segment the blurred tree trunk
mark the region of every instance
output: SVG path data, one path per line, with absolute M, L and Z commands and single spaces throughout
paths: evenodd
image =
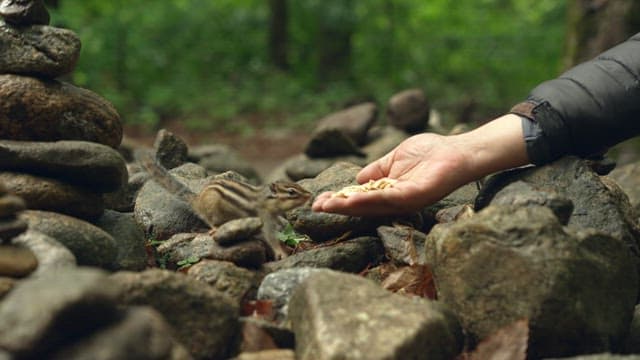
M 287 0 L 269 0 L 270 17 L 269 32 L 269 56 L 273 65 L 282 70 L 289 70 L 289 65 L 287 52 L 288 48 L 288 17 Z
M 318 59 L 318 75 L 320 80 L 323 81 L 348 78 L 351 74 L 351 69 L 352 37 L 355 27 L 354 16 L 355 18 L 353 1 L 325 1 L 325 12 L 319 16 L 319 21 L 317 43 Z
M 568 5 L 568 27 L 564 60 L 563 65 L 567 68 L 589 59 L 623 41 L 640 30 L 640 0 L 569 0 Z

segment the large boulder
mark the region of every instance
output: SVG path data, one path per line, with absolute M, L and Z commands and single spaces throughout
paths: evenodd
M 439 300 L 450 306 L 458 316 L 472 340 L 481 340 L 503 327 L 522 319 L 528 319 L 530 326 L 529 356 L 533 358 L 570 355 L 618 349 L 628 328 L 638 292 L 638 277 L 633 257 L 622 240 L 593 231 L 576 232 L 563 227 L 551 210 L 542 206 L 513 207 L 496 205 L 488 207 L 469 218 L 452 223 L 436 225 L 428 236 L 426 246 L 427 261 L 432 267 Z

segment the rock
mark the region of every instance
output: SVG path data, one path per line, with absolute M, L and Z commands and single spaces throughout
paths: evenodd
M 0 218 L 7 218 L 13 216 L 17 213 L 25 209 L 26 209 L 26 205 L 23 199 L 14 195 L 0 195 Z M 4 174 L 0 172 L 0 177 Z
M 242 218 L 229 221 L 219 226 L 213 235 L 213 240 L 217 243 L 223 246 L 226 246 L 238 243 L 248 239 L 260 233 L 263 225 L 262 220 L 258 217 L 250 217 L 248 218 Z
M 66 247 L 56 240 L 46 235 L 31 229 L 12 240 L 13 244 L 27 248 L 32 251 L 37 259 L 38 265 L 37 269 L 31 275 L 31 277 L 38 277 L 64 270 L 76 268 L 77 264 L 76 257 Z
M 69 184 L 50 178 L 36 176 L 22 173 L 6 172 L 0 172 L 0 181 L 3 181 L 10 191 L 24 199 L 26 203 L 27 208 L 35 210 L 42 210 L 56 212 L 87 220 L 92 220 L 102 215 L 104 208 L 102 196 L 98 194 L 90 192 Z
M 563 227 L 551 210 L 541 206 L 514 207 L 491 205 L 467 220 L 435 226 L 427 238 L 426 247 L 427 261 L 432 267 L 439 300 L 448 305 L 459 317 L 472 342 L 485 338 L 504 326 L 521 319 L 528 319 L 530 324 L 528 356 L 532 358 L 564 356 L 610 350 L 620 345 L 630 320 L 638 291 L 638 276 L 633 258 L 622 241 L 594 231 L 575 232 Z
M 613 179 L 628 196 L 631 206 L 635 209 L 636 213 L 640 214 L 640 162 L 631 163 L 615 169 L 608 176 Z
M 629 331 L 624 345 L 624 353 L 640 353 L 640 305 L 636 305 L 634 309 L 633 314 L 632 320 L 629 327 Z
M 242 157 L 239 153 L 228 146 L 219 144 L 213 145 L 201 145 L 189 150 L 189 159 L 205 168 L 210 174 L 217 174 L 229 171 L 237 172 L 246 178 L 248 182 L 255 184 L 260 183 L 260 177 L 251 163 Z
M 157 134 L 154 143 L 155 157 L 162 166 L 167 169 L 171 169 L 181 165 L 187 161 L 188 155 L 188 148 L 186 142 L 171 132 L 164 129 L 160 129 Z
M 161 359 L 172 359 L 176 360 L 191 359 L 191 357 L 183 346 L 174 339 L 171 328 L 160 314 L 151 308 L 147 307 L 131 307 L 126 310 L 122 319 L 101 329 L 94 333 L 58 351 L 50 358 L 54 360 L 87 359 L 117 360 L 122 359 L 150 360 Z
M 397 225 L 392 226 L 382 226 L 378 227 L 377 232 L 384 246 L 386 255 L 393 261 L 398 264 L 405 265 L 425 265 L 425 246 L 426 234 L 407 226 Z
M 587 355 L 557 359 L 545 359 L 548 360 L 640 360 L 640 355 L 618 355 L 607 353 L 597 354 Z
M 47 79 L 52 79 L 72 72 L 77 62 L 80 52 L 80 40 L 74 32 L 68 30 L 46 26 L 13 27 L 0 24 L 0 73 L 30 76 Z
M 386 114 L 390 124 L 399 129 L 413 134 L 425 131 L 428 125 L 430 106 L 422 89 L 410 89 L 401 92 L 391 97 L 388 104 Z
M 249 298 L 254 294 L 257 288 L 258 276 L 256 273 L 237 266 L 230 262 L 209 260 L 202 260 L 188 269 L 188 275 L 208 284 L 220 292 L 228 296 L 233 302 L 239 306 L 244 299 Z
M 112 267 L 117 255 L 116 241 L 109 234 L 97 227 L 85 221 L 64 215 L 50 212 L 30 210 L 23 212 L 19 217 L 28 222 L 29 228 L 50 236 L 61 243 L 71 251 L 75 256 L 79 265 L 95 266 L 107 269 Z
M 147 264 L 147 255 L 144 234 L 135 221 L 132 213 L 124 213 L 108 210 L 95 222 L 96 226 L 112 236 L 116 243 L 117 253 L 112 269 L 123 270 L 140 271 L 146 268 Z
M 77 185 L 89 189 L 93 192 L 107 192 L 117 190 L 127 182 L 127 173 L 124 161 L 118 152 L 106 146 L 94 143 L 82 141 L 34 142 L 0 140 L 0 170 L 21 172 L 58 179 L 66 183 Z M 0 125 L 0 132 L 4 129 Z M 0 113 L 0 124 L 2 121 Z
M 311 158 L 330 158 L 343 155 L 355 155 L 363 157 L 364 154 L 351 138 L 344 134 L 341 130 L 328 128 L 330 129 L 324 129 L 313 134 L 304 151 L 305 154 Z
M 190 205 L 183 200 L 170 193 L 155 181 L 147 181 L 139 191 L 135 201 L 134 214 L 137 223 L 143 228 L 146 238 L 157 240 L 165 240 L 178 233 L 187 233 L 199 230 L 208 230 L 209 228 L 193 211 Z M 169 171 L 176 179 L 184 184 L 196 194 L 212 179 L 207 177 L 205 169 L 195 164 L 188 163 Z
M 465 204 L 463 205 L 458 205 L 453 207 L 445 208 L 440 210 L 435 214 L 435 218 L 437 223 L 445 223 L 452 222 L 471 217 L 476 213 L 473 209 L 473 205 L 469 204 Z
M 325 271 L 323 269 L 307 267 L 298 267 L 296 268 L 284 269 L 273 272 L 267 275 L 260 284 L 258 291 L 256 296 L 258 300 L 266 300 L 271 301 L 273 312 L 274 310 L 275 320 L 283 321 L 287 317 L 289 300 L 297 287 L 307 278 L 312 274 Z
M 199 281 L 179 273 L 154 269 L 139 273 L 121 272 L 115 274 L 110 277 L 121 286 L 120 303 L 127 305 L 149 305 L 162 314 L 175 331 L 175 336 L 196 359 L 226 359 L 235 348 L 239 336 L 238 307 L 233 304 L 229 298 Z
M 522 181 L 516 181 L 503 188 L 493 199 L 491 203 L 495 205 L 535 206 L 545 206 L 551 209 L 558 218 L 561 223 L 565 225 L 569 222 L 573 209 L 573 202 L 568 198 L 559 194 L 552 190 L 545 190 L 537 189 L 536 186 Z
M 0 243 L 7 241 L 16 236 L 22 233 L 27 229 L 28 225 L 26 221 L 13 217 L 9 217 L 0 219 Z
M 202 259 L 207 259 L 231 262 L 239 266 L 253 268 L 259 268 L 266 260 L 266 251 L 262 242 L 256 240 L 252 241 L 247 241 L 231 246 L 221 246 L 216 243 L 211 236 L 205 233 L 201 234 L 190 233 L 192 234 L 178 234 L 166 241 L 157 248 L 157 253 L 173 266 L 180 266 L 180 262 L 195 263 Z
M 248 352 L 242 353 L 236 357 L 231 360 L 294 360 L 296 359 L 294 351 L 287 349 L 271 349 L 269 350 L 264 350 L 257 352 Z
M 0 316 L 3 320 L 0 324 L 0 348 L 7 350 L 19 358 L 43 358 L 59 346 L 72 341 L 110 323 L 120 315 L 114 301 L 118 290 L 101 271 L 86 268 L 70 270 L 23 281 L 16 286 L 4 299 L 0 304 Z
M 129 175 L 128 183 L 114 192 L 104 194 L 103 197 L 105 208 L 121 212 L 133 212 L 135 204 L 135 200 L 140 189 L 149 178 L 148 174 L 144 172 L 139 172 Z
M 373 282 L 357 276 L 325 270 L 321 273 L 312 274 L 294 292 L 289 305 L 289 316 L 296 338 L 296 358 L 301 360 L 310 359 L 318 360 L 333 359 L 453 359 L 462 349 L 463 342 L 462 331 L 457 320 L 452 313 L 439 303 L 419 298 L 409 298 L 391 293 L 381 288 Z
M 367 102 L 352 106 L 329 115 L 319 120 L 312 137 L 328 130 L 337 130 L 352 140 L 355 145 L 363 145 L 367 136 L 368 131 L 375 122 L 377 118 L 378 109 L 376 104 L 372 102 Z
M 378 238 L 372 237 L 360 237 L 341 242 L 330 246 L 323 246 L 313 249 L 302 251 L 294 254 L 282 260 L 267 263 L 263 266 L 267 271 L 272 272 L 284 269 L 300 267 L 328 268 L 341 271 L 357 273 L 363 270 L 368 266 L 375 265 L 384 258 L 384 247 Z
M 367 164 L 366 159 L 358 156 L 349 155 L 345 156 L 340 156 L 332 158 L 310 158 L 304 154 L 300 154 L 285 162 L 285 166 L 286 178 L 292 181 L 298 181 L 304 179 L 317 177 L 322 172 L 339 162 L 346 162 L 360 166 L 364 166 Z
M 37 24 L 48 25 L 50 18 L 49 14 L 42 0 L 3 0 L 0 4 L 0 15 L 8 23 L 19 26 L 32 25 Z
M 382 157 L 392 150 L 403 141 L 407 139 L 410 136 L 405 132 L 390 126 L 386 126 L 382 127 L 377 127 L 370 130 L 368 137 L 367 144 L 361 148 L 366 155 L 366 163 L 372 162 Z
M 257 328 L 259 332 L 266 333 L 278 348 L 291 349 L 295 348 L 295 337 L 291 329 L 284 324 L 277 323 L 268 318 L 264 320 L 261 315 L 255 316 L 250 315 L 250 316 L 241 317 L 240 321 L 243 326 L 256 329 Z M 248 340 L 245 332 L 244 338 L 244 342 L 255 340 L 256 336 Z
M 7 277 L 0 277 L 0 301 L 11 291 L 16 284 L 17 280 L 13 278 Z M 2 359 L 1 355 L 0 359 Z
M 640 256 L 640 250 L 637 242 L 640 237 L 640 230 L 636 222 L 636 216 L 633 212 L 626 196 L 615 184 L 606 177 L 600 177 L 589 167 L 587 162 L 573 157 L 566 157 L 545 166 L 517 169 L 496 175 L 487 181 L 476 201 L 476 210 L 481 209 L 489 204 L 508 185 L 517 181 L 521 181 L 530 185 L 536 189 L 555 192 L 560 197 L 568 198 L 574 205 L 573 214 L 570 219 L 568 225 L 578 229 L 595 229 L 624 241 L 635 254 Z
M 381 224 L 398 218 L 376 218 L 354 217 L 337 214 L 315 212 L 310 209 L 312 204 L 308 203 L 287 213 L 286 217 L 297 232 L 309 235 L 315 242 L 323 241 L 341 236 L 350 231 L 352 236 L 374 233 L 376 228 Z M 355 179 L 356 174 L 361 168 L 355 165 L 347 163 L 337 163 L 313 179 L 306 179 L 299 181 L 300 185 L 312 193 L 314 197 L 325 191 L 336 191 L 346 186 L 356 184 Z
M 24 277 L 32 273 L 37 268 L 38 264 L 37 258 L 32 251 L 27 248 L 11 245 L 0 245 L 0 276 L 20 277 Z
M 4 100 L 0 104 L 0 139 L 36 141 L 77 140 L 100 143 L 114 148 L 118 146 L 122 138 L 122 127 L 118 113 L 110 103 L 91 91 L 74 86 L 70 84 L 53 80 L 42 80 L 30 77 L 14 75 L 0 75 L 0 97 Z

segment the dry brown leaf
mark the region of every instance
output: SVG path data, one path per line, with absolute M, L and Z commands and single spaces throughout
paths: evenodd
M 381 285 L 383 288 L 396 293 L 418 296 L 433 299 L 438 298 L 432 273 L 429 267 L 425 265 L 413 265 L 400 268 L 390 274 L 383 280 Z
M 255 352 L 263 350 L 274 349 L 278 348 L 273 338 L 266 331 L 256 324 L 249 322 L 245 322 L 242 331 L 242 336 L 241 351 L 246 352 Z
M 523 319 L 500 329 L 482 341 L 473 352 L 459 359 L 480 360 L 526 360 L 529 336 L 529 324 L 527 319 Z

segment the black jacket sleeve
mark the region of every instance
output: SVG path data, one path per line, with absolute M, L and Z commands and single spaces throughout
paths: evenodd
M 525 117 L 533 121 L 535 128 L 533 135 L 525 133 L 528 155 L 533 164 L 544 164 L 566 155 L 586 156 L 597 152 L 640 133 L 640 32 L 625 42 L 603 53 L 594 59 L 574 67 L 557 78 L 543 83 L 534 88 L 526 101 L 515 106 L 511 112 Z

